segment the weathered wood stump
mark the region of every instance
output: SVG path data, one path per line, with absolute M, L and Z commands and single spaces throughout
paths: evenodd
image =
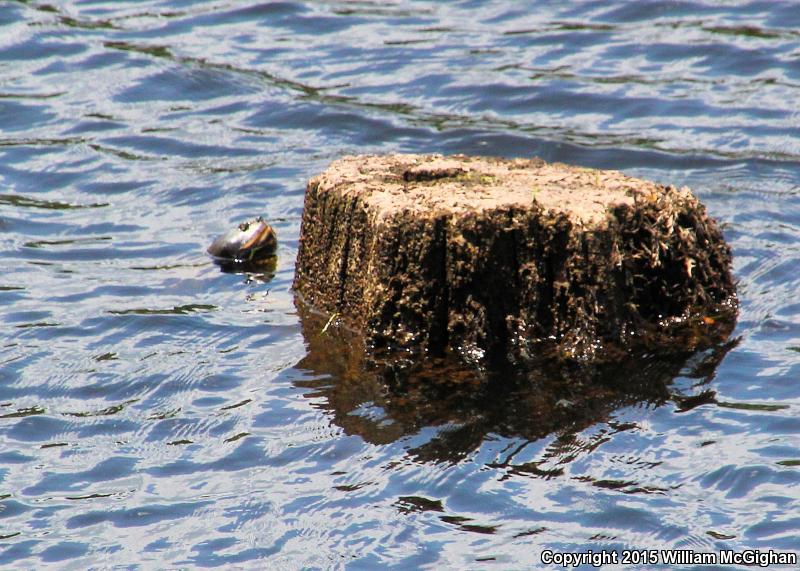
M 713 322 L 715 314 L 735 309 L 735 288 L 731 273 L 731 253 L 715 223 L 687 188 L 679 189 L 605 171 L 520 159 L 511 160 L 460 156 L 391 155 L 346 157 L 333 163 L 325 172 L 308 182 L 294 286 L 307 305 L 339 316 L 346 325 L 362 333 L 370 347 L 417 356 L 456 353 L 468 362 L 485 364 L 499 360 L 523 361 L 553 348 L 563 357 L 593 359 L 609 355 L 608 349 L 668 341 L 676 325 L 690 320 Z

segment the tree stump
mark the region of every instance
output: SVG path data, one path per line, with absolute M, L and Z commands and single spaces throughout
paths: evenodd
M 306 193 L 294 287 L 306 304 L 339 317 L 345 325 L 363 333 L 369 348 L 414 357 L 455 353 L 468 363 L 521 362 L 551 350 L 565 358 L 598 359 L 612 355 L 607 349 L 672 342 L 679 324 L 713 322 L 720 313 L 730 314 L 736 307 L 730 250 L 716 224 L 688 188 L 678 189 L 608 171 L 533 160 L 431 155 L 347 156 L 310 181 Z

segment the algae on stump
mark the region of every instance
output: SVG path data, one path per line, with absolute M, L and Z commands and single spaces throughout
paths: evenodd
M 735 290 L 731 272 L 731 253 L 715 223 L 688 189 L 675 189 L 621 174 L 533 160 L 430 155 L 345 156 L 307 184 L 294 288 L 307 304 L 329 313 L 337 312 L 348 326 L 362 332 L 370 348 L 406 352 L 411 356 L 456 353 L 469 362 L 523 361 L 551 350 L 564 357 L 602 358 L 608 349 L 670 341 L 677 323 L 735 309 Z

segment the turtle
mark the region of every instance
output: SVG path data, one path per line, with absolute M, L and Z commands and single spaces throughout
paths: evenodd
M 206 251 L 219 263 L 229 265 L 256 265 L 261 263 L 274 261 L 278 244 L 275 230 L 259 216 L 255 219 L 241 223 L 235 228 L 216 238 Z

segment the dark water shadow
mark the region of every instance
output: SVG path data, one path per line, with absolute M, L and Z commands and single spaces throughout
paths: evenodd
M 298 300 L 296 304 L 308 353 L 295 367 L 313 373 L 313 378 L 294 381 L 347 435 L 357 435 L 372 444 L 387 444 L 429 428 L 436 429 L 436 436 L 407 452 L 409 456 L 418 461 L 456 462 L 478 449 L 488 437 L 496 436 L 534 441 L 554 433 L 566 438 L 597 423 L 608 422 L 615 410 L 641 403 L 655 407 L 674 401 L 680 410 L 692 406 L 694 397 L 686 397 L 670 385 L 678 375 L 695 379 L 702 392 L 698 396 L 704 403 L 715 402 L 715 392 L 706 385 L 713 379 L 717 366 L 738 341 L 729 339 L 735 323 L 734 317 L 688 327 L 672 346 L 659 353 L 643 352 L 622 354 L 600 365 L 566 363 L 546 358 L 525 367 L 509 367 L 489 371 L 466 367 L 452 358 L 432 359 L 412 365 L 399 366 L 365 355 L 360 336 L 339 326 L 336 318 L 311 311 Z
M 215 264 L 219 267 L 221 272 L 230 274 L 244 276 L 244 283 L 251 283 L 255 282 L 263 284 L 267 284 L 275 277 L 277 270 L 277 256 L 270 256 L 266 258 L 251 262 L 245 262 L 212 258 Z

